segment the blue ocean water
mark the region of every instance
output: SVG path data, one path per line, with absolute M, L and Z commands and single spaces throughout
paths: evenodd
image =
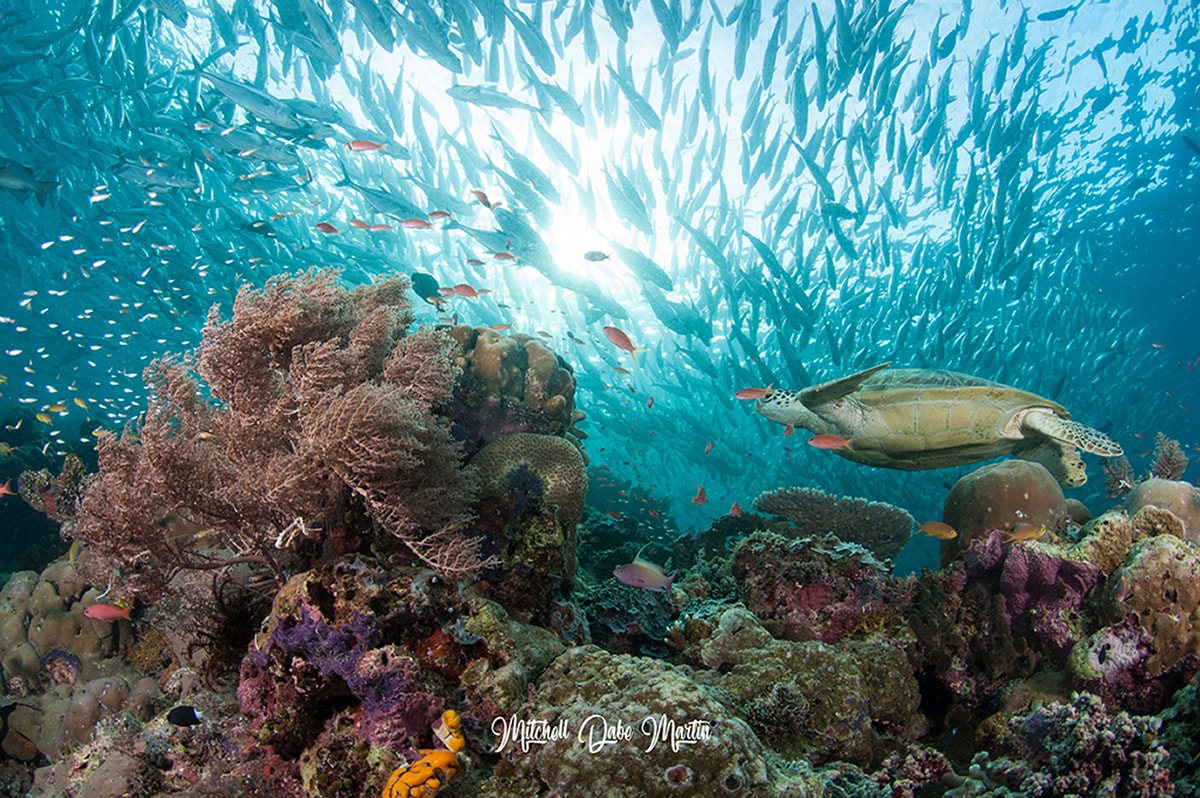
M 339 267 L 347 284 L 369 283 L 397 272 L 430 274 L 442 288 L 466 284 L 489 293 L 449 298 L 443 310 L 414 297 L 423 324 L 447 319 L 537 333 L 575 368 L 590 462 L 662 507 L 672 530 L 700 529 L 765 490 L 797 485 L 904 506 L 920 521 L 938 517 L 948 487 L 970 467 L 906 473 L 848 463 L 759 416 L 734 393 L 746 387 L 800 388 L 878 364 L 958 370 L 1042 394 L 1121 442 L 1139 474 L 1158 431 L 1197 449 L 1197 199 L 1200 186 L 1198 11 L 1190 1 L 966 4 L 931 2 L 462 2 L 389 4 L 314 0 L 98 3 L 72 0 L 59 4 L 2 3 L 0 50 L 0 414 L 0 483 L 28 468 L 57 470 L 65 452 L 90 453 L 96 427 L 119 429 L 145 408 L 141 371 L 153 358 L 195 348 L 212 305 L 227 317 L 238 286 L 313 267 Z M 13 497 L 1 498 L 0 524 L 8 571 L 53 556 L 54 530 Z M 1070 492 L 1098 512 L 1108 505 L 1097 458 L 1088 457 L 1090 482 Z M 933 542 L 915 540 L 898 570 L 931 563 Z M 641 351 L 635 359 L 612 344 L 603 328 L 619 327 Z

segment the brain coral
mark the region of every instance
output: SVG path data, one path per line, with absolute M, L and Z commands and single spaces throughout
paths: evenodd
M 1008 530 L 1025 523 L 1043 526 L 1050 530 L 1060 530 L 1068 517 L 1066 502 L 1061 486 L 1046 468 L 1039 464 L 1017 459 L 1013 459 L 981 467 L 961 478 L 955 483 L 946 499 L 942 519 L 959 532 L 957 538 L 941 543 L 941 565 L 945 566 L 974 539 L 986 536 L 989 531 L 997 529 Z

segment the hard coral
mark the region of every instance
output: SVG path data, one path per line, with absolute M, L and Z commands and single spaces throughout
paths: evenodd
M 585 434 L 573 425 L 584 417 L 575 407 L 576 382 L 570 365 L 531 336 L 520 333 L 504 336 L 489 328 L 458 325 L 448 332 L 458 345 L 455 362 L 463 371 L 463 378 L 455 391 L 452 410 L 456 435 L 464 441 L 468 455 L 498 438 L 517 433 L 527 433 L 584 438 Z
M 494 555 L 487 576 L 494 584 L 494 597 L 511 607 L 544 614 L 552 601 L 573 585 L 576 570 L 577 528 L 583 509 L 588 483 L 584 461 L 577 447 L 565 438 L 520 432 L 496 440 L 479 451 L 470 462 L 476 468 L 481 497 L 478 507 L 479 527 L 487 533 L 486 554 Z
M 546 723 L 551 730 L 561 724 L 570 732 L 523 752 L 519 739 L 500 740 L 500 754 L 520 767 L 534 771 L 545 785 L 571 795 L 637 795 L 646 798 L 663 798 L 682 794 L 694 795 L 763 796 L 780 794 L 769 776 L 762 745 L 744 721 L 733 715 L 710 690 L 690 679 L 688 671 L 651 659 L 611 654 L 591 646 L 571 648 L 553 661 L 540 678 L 530 717 Z M 588 747 L 589 738 L 598 744 Z
M 1020 524 L 1032 524 L 1053 531 L 1062 529 L 1068 517 L 1066 502 L 1061 485 L 1048 470 L 1040 464 L 1018 459 L 1013 459 L 981 467 L 959 479 L 952 488 L 945 501 L 942 520 L 959 532 L 956 538 L 942 542 L 940 562 L 944 567 L 973 541 L 996 529 L 1009 530 Z
M 1011 786 L 1030 798 L 1069 795 L 1114 795 L 1153 798 L 1175 794 L 1167 766 L 1168 753 L 1158 737 L 1159 722 L 1158 718 L 1129 715 L 1125 712 L 1109 713 L 1098 696 L 1080 692 L 1069 704 L 1054 703 L 1033 707 L 1010 718 L 1008 722 L 1013 734 L 1007 738 L 1010 745 L 984 743 L 993 755 L 1003 754 L 1022 765 L 1013 775 L 1020 775 L 1015 783 L 1010 779 Z
M 784 517 L 794 525 L 801 536 L 818 536 L 832 533 L 842 540 L 864 546 L 881 558 L 889 559 L 896 556 L 909 538 L 914 524 L 912 516 L 906 510 L 878 502 L 872 502 L 859 498 L 837 497 L 812 488 L 784 488 L 758 495 L 753 503 L 754 510 Z
M 711 639 L 698 645 L 698 657 L 709 667 L 720 671 L 718 683 L 734 696 L 742 712 L 762 739 L 787 759 L 804 758 L 816 763 L 841 760 L 867 765 L 900 742 L 908 740 L 924 731 L 924 722 L 917 711 L 919 700 L 917 685 L 902 649 L 885 641 L 848 641 L 832 646 L 813 641 L 803 642 L 773 640 L 752 614 L 739 606 L 723 612 Z
M 819 640 L 829 643 L 838 641 L 858 628 L 864 616 L 883 607 L 885 603 L 886 567 L 860 546 L 840 542 L 836 537 L 789 539 L 770 532 L 755 532 L 745 539 L 735 549 L 731 570 L 738 586 L 738 593 L 748 608 L 760 618 L 766 628 L 778 637 L 794 640 Z
M 1152 506 L 1169 511 L 1181 521 L 1182 531 L 1180 536 L 1193 543 L 1200 545 L 1200 489 L 1186 482 L 1152 478 L 1139 483 L 1127 497 L 1122 506 L 1131 516 L 1144 507 Z
M 1103 696 L 1111 705 L 1149 713 L 1162 710 L 1172 693 L 1200 671 L 1200 557 L 1193 548 L 1173 535 L 1160 535 L 1140 541 L 1132 547 L 1125 565 L 1113 574 L 1100 609 L 1105 616 L 1118 619 L 1077 644 L 1071 656 L 1072 670 L 1080 685 Z

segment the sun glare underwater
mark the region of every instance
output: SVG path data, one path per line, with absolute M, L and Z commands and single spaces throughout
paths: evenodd
M 962 0 L 75 0 L 46 4 L 0 0 L 0 574 L 11 583 L 0 596 L 1 748 L 13 794 L 72 795 L 106 781 L 139 796 L 203 788 L 261 795 L 913 795 L 1086 794 L 1108 779 L 1120 795 L 1200 794 L 1181 743 L 1197 712 L 1173 696 L 1200 672 L 1200 494 L 1192 494 L 1200 405 L 1200 9 L 1188 0 Z M 609 722 L 632 711 L 714 724 L 687 747 L 630 747 L 628 769 L 577 743 L 570 701 L 592 702 Z M 1083 718 L 1110 735 L 1084 773 L 1044 765 L 1049 754 L 1080 750 Z M 514 741 L 540 728 L 517 717 L 571 725 L 569 740 Z M 87 756 L 95 761 L 74 776 L 29 768 Z M 91 697 L 98 679 L 120 680 L 121 700 Z M 236 745 L 240 764 L 226 777 L 209 770 Z M 886 697 L 868 684 L 901 671 Z

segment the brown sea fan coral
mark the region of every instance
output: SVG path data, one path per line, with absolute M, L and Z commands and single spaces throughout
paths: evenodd
M 424 563 L 448 575 L 467 574 L 479 566 L 476 541 L 462 533 L 475 495 L 472 471 L 461 468 L 462 452 L 438 410 L 451 396 L 460 371 L 451 359 L 456 344 L 440 330 L 407 331 L 413 319 L 403 276 L 347 291 L 338 284 L 336 271 L 271 278 L 261 290 L 241 289 L 227 322 L 213 308 L 196 359 L 163 358 L 145 370 L 153 394 L 136 433 L 102 436 L 99 446 L 100 470 L 85 490 L 76 534 L 108 561 L 121 563 L 135 593 L 162 587 L 171 569 L 222 569 L 239 562 L 264 566 L 280 581 L 323 548 L 334 554 L 363 547 L 373 527 L 406 544 Z
M 839 497 L 815 489 L 795 487 L 779 489 L 761 494 L 753 501 L 753 510 L 781 516 L 793 524 L 802 536 L 820 536 L 831 532 L 844 541 L 857 543 L 870 549 L 879 557 L 892 558 L 897 555 L 909 537 L 915 521 L 907 511 L 887 504 L 859 498 Z
M 1189 462 L 1178 441 L 1166 437 L 1162 432 L 1157 433 L 1150 476 L 1172 481 L 1180 480 Z

